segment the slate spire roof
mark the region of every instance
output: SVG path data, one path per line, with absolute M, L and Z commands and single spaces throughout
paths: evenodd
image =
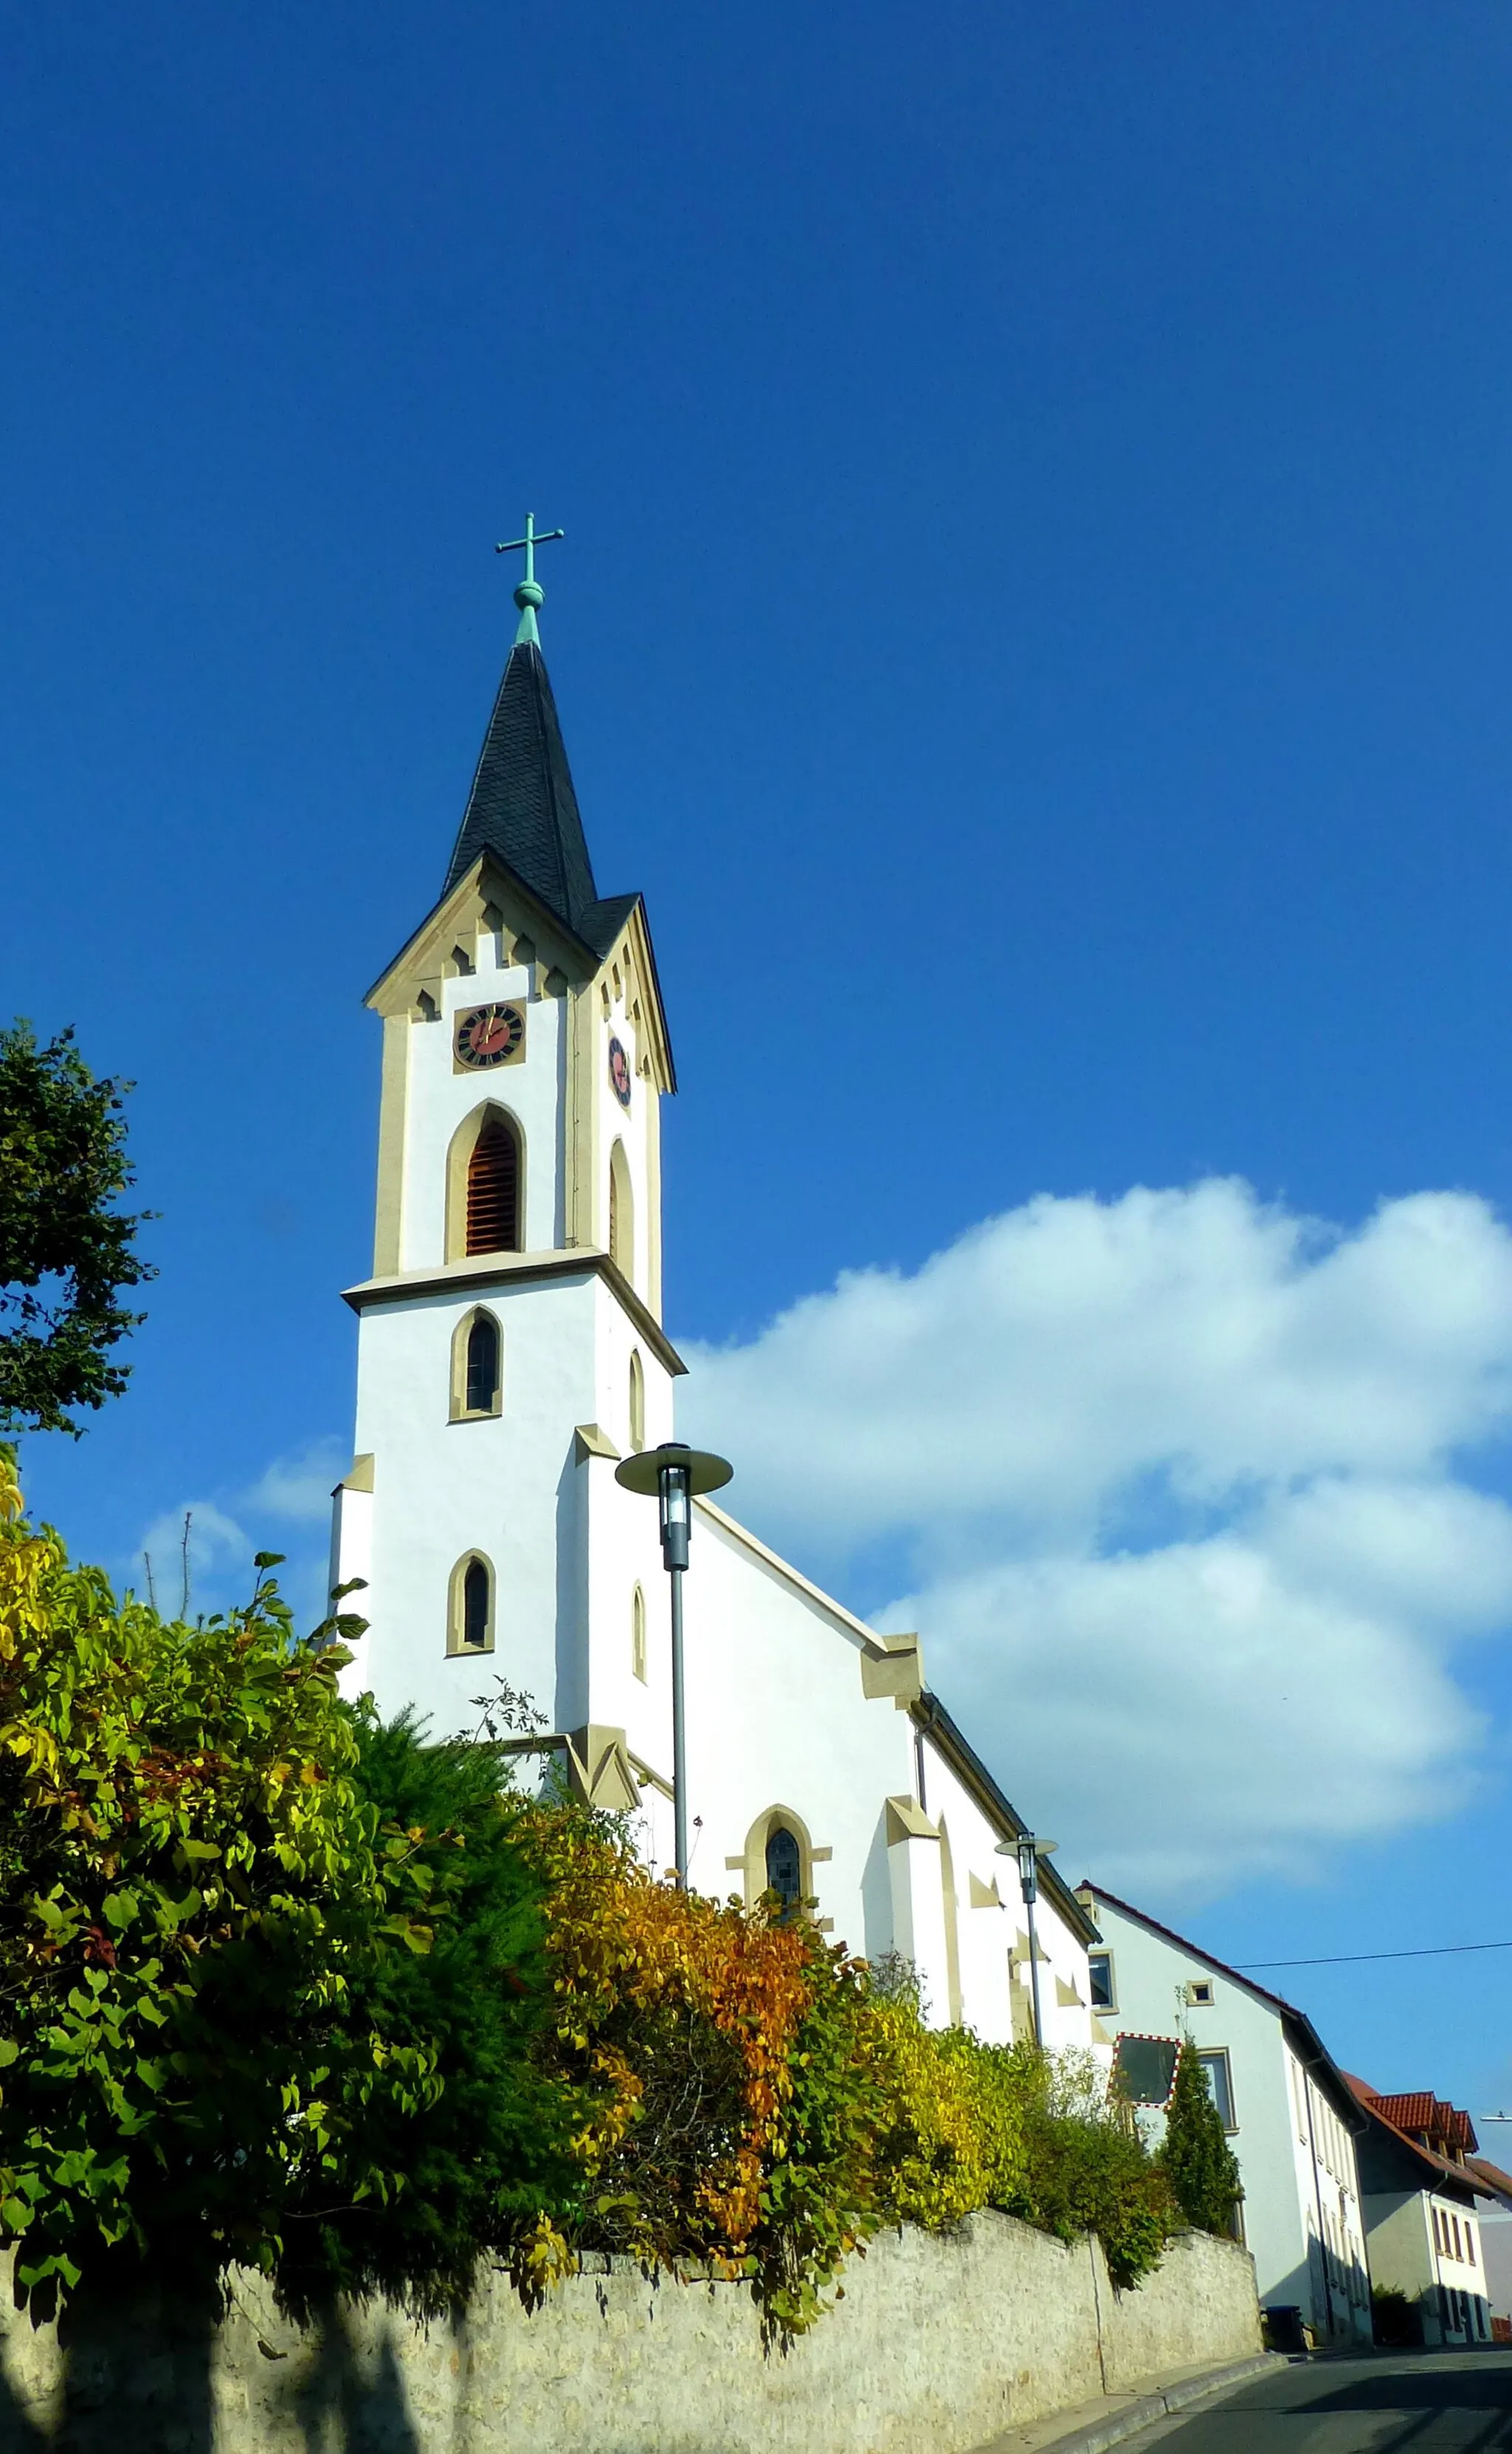
M 593 942 L 584 923 L 598 913 L 599 899 L 552 692 L 537 638 L 523 634 L 512 647 L 498 691 L 443 890 L 447 894 L 482 853 L 487 850 L 510 868 L 542 902 L 580 936 Z

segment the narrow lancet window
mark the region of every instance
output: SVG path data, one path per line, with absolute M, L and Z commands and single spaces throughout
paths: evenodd
M 468 1256 L 519 1250 L 520 1151 L 514 1131 L 505 1119 L 494 1115 L 484 1123 L 468 1163 L 467 1193 L 466 1250 Z
M 631 1351 L 628 1378 L 630 1447 L 633 1453 L 640 1453 L 646 1448 L 645 1418 L 645 1387 L 644 1371 L 638 1351 Z
M 608 1243 L 610 1259 L 631 1280 L 634 1276 L 634 1233 L 633 1199 L 628 1164 L 623 1143 L 616 1139 L 610 1157 L 608 1194 Z
M 482 1560 L 475 1559 L 468 1563 L 464 1580 L 462 1641 L 465 1651 L 482 1651 L 487 1649 L 489 1635 L 489 1609 L 490 1598 L 488 1570 Z
M 631 1663 L 633 1675 L 644 1683 L 647 1679 L 646 1609 L 643 1588 L 637 1582 L 632 1595 L 631 1631 Z
M 500 1343 L 498 1325 L 487 1313 L 479 1313 L 474 1318 L 468 1333 L 467 1353 L 466 1409 L 470 1414 L 492 1413 L 495 1409 L 499 1387 Z
M 802 1898 L 802 1853 L 797 1836 L 786 1825 L 777 1825 L 768 1836 L 766 1847 L 766 1888 L 777 1895 L 782 1904 L 781 1914 L 785 1919 L 792 1915 Z

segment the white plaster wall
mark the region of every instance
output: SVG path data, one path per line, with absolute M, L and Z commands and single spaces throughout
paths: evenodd
M 1255 2258 L 1261 2302 L 1300 2305 L 1311 2323 L 1323 2323 L 1315 2261 L 1310 2264 L 1308 2244 L 1318 2232 L 1310 2151 L 1301 2137 L 1290 2074 L 1292 2061 L 1278 2012 L 1196 1953 L 1156 1933 L 1099 1897 L 1093 1911 L 1112 1958 L 1116 2007 L 1100 2014 L 1108 2032 L 1178 2037 L 1184 2029 L 1199 2049 L 1226 2048 L 1229 2058 L 1237 2128 L 1228 2142 L 1240 2164 L 1244 2191 L 1243 2221 L 1246 2243 Z M 1360 2274 L 1352 2305 L 1358 2317 L 1363 2307 L 1363 2233 L 1352 2146 L 1341 2130 L 1348 2153 L 1342 2161 L 1348 2192 L 1349 2239 Z M 1212 2005 L 1185 2005 L 1184 1988 L 1195 1979 L 1213 1983 Z M 1326 2142 L 1320 2119 L 1320 2154 Z
M 1298 2194 L 1307 2236 L 1312 2305 L 1317 2325 L 1326 2327 L 1331 2311 L 1335 2331 L 1352 2329 L 1369 2341 L 1368 2271 L 1363 2208 L 1353 2133 L 1344 2124 L 1331 2093 L 1287 2044 L 1288 2082 L 1294 2104 L 1293 2155 Z
M 1489 2286 L 1482 2253 L 1481 2223 L 1463 2203 L 1441 2192 L 1423 2193 L 1424 2219 L 1435 2278 L 1450 2294 L 1464 2293 L 1487 2305 Z M 1449 2341 L 1478 2341 L 1479 2335 L 1472 2311 L 1467 2334 L 1453 2319 L 1448 2329 Z M 1447 2230 L 1441 2236 L 1448 2242 L 1447 2249 L 1434 2249 L 1430 2206 L 1436 2207 Z M 1461 2255 L 1454 2255 L 1455 2231 L 1449 2218 L 1457 2219 Z M 1458 2312 L 1458 2303 L 1451 2301 L 1451 2310 Z
M 1028 1987 L 1027 1918 L 1015 1858 L 996 1855 L 999 1831 L 926 1734 L 924 1740 L 925 1808 L 931 1818 L 942 1819 L 948 1837 L 955 1897 L 962 2020 L 988 2042 L 1012 2042 L 1009 1961 L 1020 1960 L 1022 1981 Z M 1092 2038 L 1086 1948 L 1066 1925 L 1042 1883 L 1035 1907 L 1044 2042 L 1050 2051 L 1089 2047 Z M 971 1876 L 986 1890 L 996 1884 L 1002 1906 L 971 1906 Z M 948 2016 L 944 1972 L 931 2002 L 931 2018 L 943 2023 Z M 1074 2004 L 1061 2004 L 1057 1995 L 1057 1979 L 1078 1997 Z
M 567 999 L 532 994 L 532 973 L 523 968 L 497 968 L 487 950 L 494 941 L 485 934 L 479 938 L 480 963 L 474 974 L 443 981 L 442 1013 L 435 1021 L 411 1023 L 408 1037 L 408 1084 L 401 1218 L 402 1267 L 408 1270 L 438 1267 L 445 1258 L 447 1156 L 454 1133 L 467 1116 L 485 1103 L 496 1103 L 515 1117 L 523 1137 L 525 1196 L 522 1249 L 537 1252 L 559 1248 L 565 1241 L 564 1132 L 567 1036 Z M 520 1004 L 526 1015 L 525 1057 L 490 1072 L 456 1072 L 452 1063 L 455 1016 L 478 1004 L 507 999 Z
M 591 1418 L 599 1388 L 597 1279 L 587 1271 L 581 1277 L 450 1290 L 368 1306 L 360 1323 L 356 1449 L 373 1456 L 370 1591 L 355 1599 L 372 1622 L 366 1647 L 366 1679 L 386 1714 L 410 1701 L 444 1734 L 463 1724 L 467 1703 L 494 1671 L 527 1690 L 557 1729 L 583 1718 L 581 1535 L 573 1428 Z M 496 1315 L 502 1333 L 503 1409 L 496 1418 L 449 1422 L 450 1341 L 460 1320 L 481 1300 Z M 496 1647 L 492 1657 L 446 1657 L 448 1582 L 453 1563 L 473 1545 L 489 1557 L 497 1578 Z
M 602 998 L 595 990 L 594 1065 L 598 1114 L 596 1202 L 603 1245 L 608 1242 L 608 1189 L 612 1149 L 616 1139 L 624 1146 L 631 1188 L 633 1215 L 633 1254 L 630 1279 L 643 1300 L 647 1299 L 651 1281 L 648 1264 L 649 1243 L 654 1228 L 647 1146 L 649 1108 L 658 1096 L 651 1082 L 637 1070 L 647 1040 L 627 1010 L 623 982 L 620 996 L 611 995 L 609 1012 L 605 1015 Z M 618 1036 L 631 1066 L 632 1091 L 628 1109 L 622 1107 L 611 1086 L 608 1072 L 610 1039 Z
M 720 1897 L 742 1882 L 726 1860 L 743 1857 L 757 1817 L 782 1803 L 804 1820 L 813 1843 L 834 1853 L 814 1870 L 819 1917 L 833 1919 L 835 1936 L 859 1952 L 877 1953 L 892 1947 L 892 1914 L 885 1820 L 885 1798 L 913 1791 L 911 1723 L 890 1700 L 863 1696 L 860 1664 L 863 1641 L 768 1567 L 703 1509 L 696 1513 L 686 1588 L 686 1703 L 689 1816 L 703 1818 L 690 1870 L 697 1888 Z

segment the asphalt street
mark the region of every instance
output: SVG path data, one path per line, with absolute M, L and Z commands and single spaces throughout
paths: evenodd
M 1260 2376 L 1196 2412 L 1168 2419 L 1126 2442 L 1130 2454 L 1160 2444 L 1164 2454 L 1385 2454 L 1386 2449 L 1423 2454 L 1512 2454 L 1512 2348 L 1505 2351 L 1394 2355 L 1299 2363 Z

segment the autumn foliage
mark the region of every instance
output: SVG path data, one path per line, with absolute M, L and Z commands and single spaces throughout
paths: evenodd
M 627 1834 L 611 1820 L 572 1806 L 535 1810 L 528 1834 L 547 1881 L 547 1961 L 557 2011 L 549 2062 L 584 2109 L 573 2144 L 583 2171 L 582 2196 L 529 2243 L 538 2276 L 563 2268 L 584 2247 L 631 2255 L 649 2267 L 705 2266 L 716 2274 L 748 2278 L 774 2326 L 788 2326 L 818 2311 L 815 2291 L 871 2223 L 864 2142 L 876 2126 L 864 2076 L 816 2122 L 815 2083 L 837 2002 L 864 2003 L 863 1972 L 822 1941 L 810 1923 L 677 1891 L 639 1863 Z M 805 2192 L 781 2186 L 802 2146 L 833 2185 L 844 2163 L 855 2204 L 816 2212 Z

